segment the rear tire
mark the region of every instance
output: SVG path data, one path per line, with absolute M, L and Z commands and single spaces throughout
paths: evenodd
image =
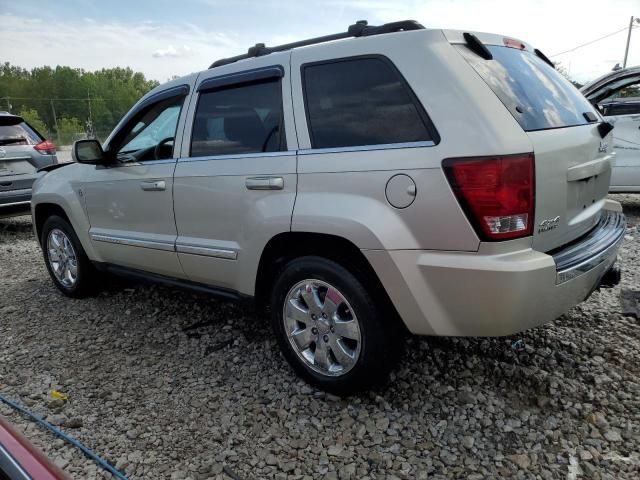
M 66 296 L 74 298 L 82 298 L 94 294 L 98 288 L 100 276 L 86 254 L 72 226 L 62 217 L 54 215 L 48 218 L 44 223 L 41 234 L 41 245 L 46 266 L 55 285 Z
M 397 363 L 402 330 L 382 299 L 376 298 L 375 289 L 367 288 L 367 282 L 357 278 L 364 276 L 323 257 L 305 256 L 289 261 L 282 269 L 276 279 L 270 301 L 273 329 L 283 354 L 296 372 L 309 383 L 323 390 L 342 396 L 353 394 L 387 382 L 389 373 Z

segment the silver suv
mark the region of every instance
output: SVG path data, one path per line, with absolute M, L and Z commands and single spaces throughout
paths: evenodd
M 38 175 L 37 169 L 57 163 L 56 146 L 51 142 L 47 140 L 21 117 L 7 112 L 0 112 L 0 218 L 17 215 L 28 214 L 30 210 L 31 188 Z
M 32 207 L 35 228 L 53 281 L 64 294 L 77 298 L 93 291 L 102 272 L 125 274 L 255 303 L 260 313 L 270 311 L 274 333 L 291 366 L 311 384 L 345 395 L 384 380 L 398 355 L 403 334 L 499 337 L 549 322 L 583 300 L 604 281 L 617 281 L 613 266 L 626 224 L 619 204 L 606 199 L 611 169 L 610 126 L 578 91 L 555 71 L 543 54 L 519 40 L 489 34 L 425 29 L 413 20 L 377 26 L 359 22 L 344 33 L 271 48 L 256 44 L 247 54 L 215 62 L 209 69 L 170 82 L 145 95 L 121 121 L 103 146 L 90 139 L 74 144 L 75 163 L 51 171 L 36 183 Z

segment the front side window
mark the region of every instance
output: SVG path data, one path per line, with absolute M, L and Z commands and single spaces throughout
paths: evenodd
M 180 96 L 161 101 L 149 107 L 142 112 L 127 129 L 120 146 L 117 150 L 117 156 L 121 159 L 134 159 L 138 161 L 158 159 L 172 158 L 175 136 L 179 117 L 184 98 Z
M 434 140 L 427 126 L 426 115 L 396 69 L 389 62 L 379 58 L 357 58 L 303 66 L 303 80 L 309 129 L 313 148 L 332 148 L 425 141 Z
M 238 85 L 225 88 L 201 92 L 196 110 L 191 141 L 191 157 L 285 151 L 281 87 L 280 79 L 273 79 L 262 82 Z
M 599 93 L 599 97 L 603 99 L 599 101 L 598 106 L 600 110 L 604 115 L 609 116 L 636 115 L 640 114 L 640 78 L 636 77 L 622 79 L 609 85 L 602 89 L 603 91 Z

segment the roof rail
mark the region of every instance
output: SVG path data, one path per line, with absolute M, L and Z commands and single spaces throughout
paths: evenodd
M 318 37 L 273 47 L 266 47 L 264 43 L 259 43 L 254 46 L 249 48 L 246 54 L 239 55 L 232 57 L 220 59 L 211 64 L 209 68 L 214 68 L 220 66 L 230 64 L 245 59 L 267 55 L 274 52 L 284 51 L 300 47 L 353 37 L 369 36 L 402 31 L 418 30 L 426 28 L 415 20 L 407 20 L 388 23 L 378 26 L 369 26 L 367 20 L 361 20 L 349 26 L 347 31 L 335 34 Z

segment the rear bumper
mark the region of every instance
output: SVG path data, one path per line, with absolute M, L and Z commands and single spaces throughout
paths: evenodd
M 579 240 L 550 253 L 555 261 L 557 273 L 556 283 L 561 284 L 588 272 L 602 263 L 615 257 L 618 249 L 623 240 L 626 229 L 626 219 L 622 213 L 604 210 L 597 226 Z
M 30 214 L 30 203 L 32 195 L 32 186 L 34 182 L 41 174 L 36 173 L 27 175 L 10 175 L 0 176 L 0 218 L 18 215 Z
M 30 188 L 28 189 L 24 189 L 5 192 L 0 192 L 0 218 L 3 218 L 20 215 L 26 215 L 30 213 L 30 203 L 32 192 Z
M 514 249 L 506 253 L 481 253 L 417 251 L 363 251 L 379 276 L 398 312 L 409 330 L 414 334 L 458 336 L 499 336 L 513 334 L 551 321 L 588 297 L 614 263 L 625 232 L 626 222 L 622 213 L 604 210 L 600 223 L 587 235 L 560 250 L 547 254 L 527 248 Z

